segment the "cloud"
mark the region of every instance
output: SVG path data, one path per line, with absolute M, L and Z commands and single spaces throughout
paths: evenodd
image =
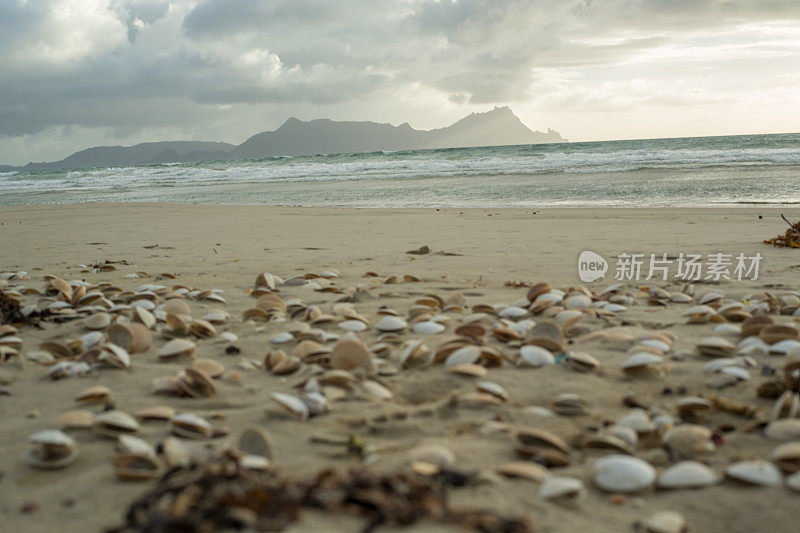
M 332 117 L 410 120 L 414 125 L 441 126 L 449 119 L 496 104 L 553 106 L 542 112 L 612 109 L 627 105 L 659 107 L 702 106 L 707 99 L 722 99 L 756 90 L 751 82 L 756 67 L 776 76 L 800 69 L 800 3 L 795 0 L 395 0 L 380 2 L 369 0 L 198 0 L 4 0 L 0 6 L 0 145 L 25 136 L 51 135 L 64 126 L 94 131 L 179 132 L 225 132 L 228 140 L 240 141 L 250 133 L 241 127 L 242 120 L 258 131 L 255 121 L 316 113 Z M 737 91 L 728 91 L 708 73 L 723 79 Z M 0 148 L 0 158 L 21 153 Z M 362 118 L 366 109 L 376 115 Z

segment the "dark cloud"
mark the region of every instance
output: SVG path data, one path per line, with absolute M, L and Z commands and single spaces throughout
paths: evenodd
M 125 128 L 153 128 L 168 124 L 189 128 L 231 112 L 232 107 L 271 106 L 287 116 L 295 109 L 313 109 L 385 99 L 384 107 L 392 107 L 394 94 L 412 86 L 453 105 L 524 103 L 540 96 L 542 68 L 568 71 L 619 64 L 659 47 L 666 47 L 684 36 L 734 30 L 741 25 L 779 21 L 795 25 L 800 18 L 800 3 L 796 0 L 418 0 L 414 1 L 328 0 L 80 0 L 3 0 L 0 9 L 0 136 L 24 136 L 58 126 Z

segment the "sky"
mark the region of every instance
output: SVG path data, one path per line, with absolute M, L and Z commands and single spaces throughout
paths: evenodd
M 417 129 L 441 128 L 470 113 L 508 104 L 531 130 L 553 128 L 572 141 L 800 131 L 800 0 L 287 0 L 0 0 L 0 164 L 58 160 L 78 150 L 97 145 L 127 145 L 154 140 L 219 140 L 238 144 L 257 132 L 275 129 L 291 116 L 306 120 L 324 118 L 412 124 Z

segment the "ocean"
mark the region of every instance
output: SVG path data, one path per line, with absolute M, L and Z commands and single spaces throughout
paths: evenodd
M 800 203 L 800 134 L 782 134 L 708 137 L 398 151 L 238 160 L 109 168 L 0 173 L 0 205 L 54 204 L 102 202 L 170 202 L 212 204 L 248 204 L 285 206 L 538 208 L 543 207 L 690 206 L 781 205 Z

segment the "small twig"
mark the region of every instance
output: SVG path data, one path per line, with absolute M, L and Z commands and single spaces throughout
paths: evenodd
M 796 225 L 792 223 L 782 214 L 781 213 L 781 218 L 788 224 L 793 228 L 796 228 Z

